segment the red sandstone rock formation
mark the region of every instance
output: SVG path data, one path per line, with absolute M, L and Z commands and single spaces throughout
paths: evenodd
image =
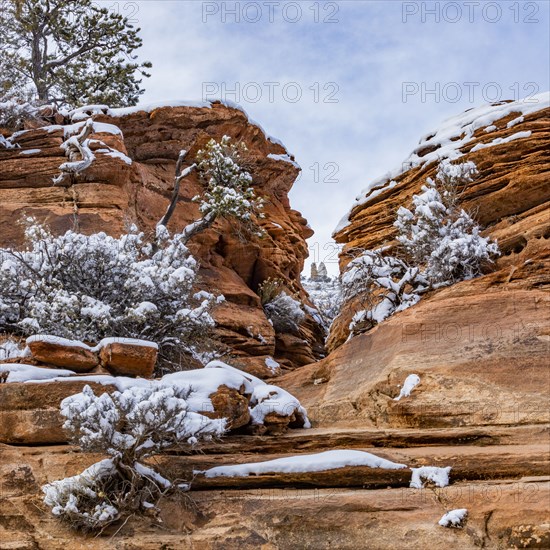
M 549 548 L 548 505 L 550 494 L 548 444 L 548 285 L 549 190 L 546 181 L 550 135 L 548 109 L 528 116 L 517 127 L 507 128 L 507 122 L 516 117 L 495 121 L 496 130 L 489 134 L 481 127 L 466 149 L 525 129 L 531 136 L 466 154 L 479 165 L 480 178 L 465 191 L 465 206 L 479 208 L 478 219 L 498 241 L 503 254 L 490 274 L 434 292 L 412 307 L 342 345 L 353 306 L 348 304 L 331 332 L 333 352 L 325 359 L 281 376 L 276 383 L 292 392 L 308 410 L 314 429 L 296 430 L 271 438 L 260 435 L 235 435 L 203 447 L 204 454 L 162 456 L 160 464 L 188 480 L 192 470 L 339 448 L 361 449 L 410 466 L 451 466 L 451 485 L 443 489 L 409 489 L 410 471 L 346 467 L 319 473 L 265 474 L 248 478 L 199 478 L 193 496 L 197 509 L 186 508 L 174 497 L 160 502 L 162 525 L 153 518 L 131 519 L 115 536 L 94 538 L 96 548 L 111 548 L 114 539 L 121 548 L 157 549 L 160 545 L 182 548 L 339 548 L 420 549 L 444 546 L 449 549 Z M 58 523 L 43 506 L 38 493 L 40 484 L 79 472 L 100 458 L 73 452 L 69 447 L 0 447 L 0 516 L 0 536 L 10 548 L 80 548 L 89 542 Z M 398 178 L 398 185 L 352 211 L 351 224 L 336 235 L 348 251 L 353 245 L 370 249 L 392 240 L 395 210 L 417 192 L 426 176 L 434 175 L 435 165 L 409 171 Z M 39 424 L 59 430 L 56 405 L 66 394 L 81 390 L 78 382 L 44 384 L 6 384 L 0 399 L 4 422 L 18 420 L 17 442 L 48 443 L 51 437 L 40 440 Z M 250 313 L 242 327 L 255 317 L 254 293 L 242 286 L 235 271 L 224 263 L 233 255 L 229 249 L 212 272 L 220 272 L 241 292 L 242 301 L 231 306 Z M 150 155 L 153 165 L 140 161 L 144 173 L 162 173 L 155 144 L 132 145 L 131 131 L 125 129 L 129 155 Z M 240 397 L 222 389 L 211 400 L 221 412 L 234 411 L 234 427 L 242 423 Z M 468 508 L 468 520 L 464 529 L 445 529 L 436 523 L 446 510 Z M 408 397 L 394 401 L 407 375 L 418 374 L 421 382 Z M 179 148 L 164 134 L 164 148 Z M 226 336 L 239 341 L 240 335 L 227 328 Z M 130 115 L 129 122 L 146 115 Z
M 32 129 L 15 136 L 12 141 L 20 147 L 10 149 L 0 148 L 0 246 L 19 245 L 22 239 L 22 228 L 17 223 L 24 215 L 32 215 L 49 224 L 55 232 L 62 232 L 76 225 L 84 233 L 103 231 L 119 235 L 129 223 L 136 223 L 141 229 L 151 230 L 165 212 L 171 196 L 176 160 L 181 149 L 189 150 L 187 160 L 192 163 L 196 153 L 210 139 L 227 135 L 247 145 L 249 169 L 253 176 L 256 193 L 266 199 L 265 218 L 261 223 L 267 235 L 262 238 L 240 235 L 229 223 L 222 220 L 190 242 L 190 250 L 201 261 L 201 284 L 209 290 L 225 295 L 227 301 L 216 310 L 217 334 L 228 353 L 225 360 L 261 376 L 270 376 L 264 359 L 272 355 L 286 367 L 294 367 L 317 360 L 323 351 L 323 333 L 310 316 L 303 324 L 300 335 L 276 336 L 265 316 L 255 289 L 267 277 L 282 278 L 289 289 L 307 299 L 300 283 L 300 273 L 308 253 L 305 239 L 313 233 L 302 216 L 290 207 L 288 193 L 298 174 L 295 164 L 276 158 L 287 153 L 283 146 L 267 138 L 262 129 L 252 124 L 241 110 L 216 103 L 208 107 L 166 107 L 142 111 L 133 110 L 128 114 L 107 111 L 94 115 L 94 120 L 103 123 L 91 137 L 96 160 L 91 167 L 72 181 L 66 180 L 62 186 L 54 186 L 51 179 L 59 173 L 59 165 L 65 160 L 61 147 L 68 124 Z M 169 226 L 170 231 L 178 231 L 199 216 L 198 206 L 190 200 L 203 190 L 196 173 L 183 181 L 178 205 Z M 107 146 L 129 157 L 105 152 Z

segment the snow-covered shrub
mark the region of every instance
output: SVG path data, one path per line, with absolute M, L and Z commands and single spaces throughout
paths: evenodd
M 209 313 L 216 300 L 210 293 L 194 291 L 198 269 L 197 263 L 183 243 L 181 235 L 162 235 L 156 248 L 145 242 L 144 235 L 133 228 L 129 233 L 117 238 L 101 233 L 86 235 L 72 231 L 56 237 L 45 227 L 29 219 L 26 231 L 26 247 L 22 250 L 0 249 L 0 330 L 30 334 L 40 332 L 83 341 L 96 342 L 105 337 L 116 336 L 148 339 L 158 343 L 161 368 L 179 364 L 179 354 L 197 352 L 197 344 L 204 341 L 207 331 L 214 323 Z
M 258 293 L 265 313 L 268 319 L 277 333 L 298 332 L 299 326 L 305 318 L 305 314 L 300 303 L 286 292 L 283 288 L 283 280 L 268 278 L 258 288 Z
M 297 332 L 300 324 L 305 319 L 305 314 L 301 307 L 300 303 L 283 290 L 278 296 L 264 306 L 264 310 L 276 332 L 280 333 Z
M 165 384 L 155 384 L 144 387 L 132 387 L 112 394 L 104 393 L 98 397 L 88 385 L 81 393 L 66 398 L 61 404 L 61 414 L 67 419 L 64 424 L 74 443 L 79 445 L 84 452 L 96 452 L 109 455 L 108 459 L 102 460 L 75 477 L 52 482 L 43 487 L 45 503 L 52 508 L 52 513 L 75 527 L 90 530 L 101 529 L 130 514 L 154 508 L 160 497 L 167 492 L 177 488 L 177 484 L 165 478 L 143 461 L 166 448 L 184 444 L 194 445 L 201 439 L 208 439 L 221 436 L 225 430 L 225 419 L 211 419 L 190 410 L 188 400 L 191 394 L 190 388 Z
M 308 294 L 315 307 L 313 308 L 305 306 L 306 311 L 328 332 L 333 321 L 337 317 L 340 312 L 342 301 L 342 288 L 339 279 L 328 277 L 328 280 L 322 281 L 313 279 L 307 280 L 302 280 L 302 285 Z
M 13 340 L 9 339 L 0 344 L 0 361 L 5 361 L 3 360 L 19 357 L 24 357 L 26 354 L 25 345 L 23 347 Z
M 182 232 L 182 238 L 184 245 L 197 234 L 212 226 L 218 217 L 237 221 L 241 227 L 259 236 L 263 236 L 263 230 L 255 223 L 256 219 L 265 217 L 261 211 L 264 204 L 263 199 L 257 197 L 252 186 L 252 175 L 244 168 L 241 153 L 247 150 L 245 144 L 236 145 L 231 143 L 230 137 L 224 135 L 220 142 L 211 139 L 204 148 L 197 152 L 197 161 L 184 169 L 183 164 L 188 152 L 184 150 L 180 151 L 177 163 L 172 198 L 165 214 L 156 227 L 160 229 L 167 226 L 177 205 L 181 181 L 196 169 L 202 182 L 206 188 L 205 194 L 194 196 L 193 201 L 198 203 L 202 217 L 185 227 Z
M 204 148 L 197 153 L 197 168 L 201 178 L 207 187 L 203 196 L 196 196 L 193 200 L 199 203 L 199 209 L 205 219 L 215 218 L 219 217 L 236 220 L 258 233 L 260 229 L 252 223 L 254 216 L 263 217 L 262 210 L 264 203 L 262 198 L 257 197 L 252 186 L 252 176 L 243 166 L 242 153 L 247 151 L 245 143 L 233 144 L 229 136 L 224 135 L 219 143 L 212 138 Z
M 413 195 L 414 212 L 404 207 L 399 208 L 395 226 L 398 230 L 398 240 L 403 247 L 407 261 L 412 265 L 421 266 L 425 276 L 433 285 L 450 284 L 457 281 L 473 278 L 481 274 L 482 266 L 491 262 L 491 258 L 498 254 L 498 246 L 487 238 L 481 236 L 479 226 L 469 214 L 458 206 L 457 202 L 462 188 L 471 181 L 477 172 L 476 165 L 472 162 L 454 165 L 445 160 L 440 164 L 435 181 L 429 178 L 420 195 Z
M 427 289 L 427 282 L 417 267 L 410 267 L 403 261 L 392 256 L 386 256 L 379 250 L 365 252 L 350 263 L 347 271 L 342 277 L 342 283 L 344 299 L 348 300 L 360 294 L 365 306 L 353 318 L 350 328 L 352 332 L 360 328 L 369 328 L 399 311 L 406 309 L 419 301 L 421 293 Z
M 397 239 L 402 247 L 394 257 L 384 250 L 368 250 L 352 261 L 342 279 L 344 298 L 348 300 L 359 294 L 367 306 L 356 314 L 350 326 L 350 330 L 367 329 L 396 312 L 401 311 L 417 303 L 423 293 L 430 289 L 475 277 L 481 274 L 483 266 L 490 263 L 499 252 L 497 244 L 480 235 L 480 228 L 471 215 L 457 205 L 463 189 L 478 172 L 473 161 L 455 165 L 444 159 L 439 166 L 435 180 L 429 178 L 420 195 L 413 195 L 414 212 L 401 206 L 394 224 L 398 232 Z
M 284 284 L 283 280 L 278 278 L 273 278 L 269 277 L 262 282 L 258 287 L 257 293 L 263 306 L 272 301 L 282 292 Z
M 37 119 L 38 108 L 28 102 L 21 100 L 7 100 L 7 98 L 3 97 L 0 103 L 0 127 L 6 128 L 13 131 L 23 129 L 25 122 L 35 120 Z

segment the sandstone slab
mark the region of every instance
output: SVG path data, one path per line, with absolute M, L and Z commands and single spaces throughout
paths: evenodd
M 149 378 L 153 375 L 159 348 L 154 343 L 131 339 L 122 339 L 112 338 L 103 340 L 100 344 L 99 358 L 103 367 L 116 376 L 127 376 Z
M 70 343 L 62 339 L 34 339 L 30 338 L 26 341 L 35 360 L 45 364 L 48 364 L 74 371 L 83 373 L 91 371 L 99 364 L 99 360 L 96 354 L 86 345 L 81 345 L 77 342 Z

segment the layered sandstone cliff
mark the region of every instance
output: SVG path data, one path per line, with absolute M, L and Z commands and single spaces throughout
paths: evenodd
M 201 283 L 204 287 L 224 295 L 227 301 L 215 311 L 216 331 L 226 353 L 225 359 L 239 367 L 264 377 L 272 374 L 265 364 L 266 357 L 274 357 L 285 367 L 293 367 L 315 361 L 323 353 L 322 331 L 309 316 L 297 335 L 287 334 L 277 336 L 264 314 L 255 289 L 267 277 L 282 279 L 290 291 L 300 294 L 303 300 L 307 299 L 299 281 L 307 251 L 306 238 L 313 234 L 305 219 L 289 205 L 288 194 L 300 170 L 281 143 L 266 135 L 262 128 L 250 122 L 242 110 L 217 103 L 205 104 L 111 110 L 101 107 L 80 110 L 64 116 L 56 114 L 57 123 L 16 133 L 10 138 L 14 148 L 0 147 L 0 247 L 21 244 L 23 227 L 17 222 L 29 215 L 49 224 L 56 233 L 75 227 L 86 234 L 100 230 L 117 236 L 134 222 L 142 230 L 151 230 L 165 212 L 172 193 L 176 159 L 181 149 L 189 150 L 187 160 L 192 163 L 198 150 L 212 138 L 219 139 L 224 135 L 245 143 L 248 149 L 246 160 L 253 176 L 256 193 L 265 199 L 265 219 L 261 222 L 266 234 L 263 238 L 239 234 L 238 230 L 223 220 L 191 241 L 190 248 L 201 264 Z M 95 120 L 96 132 L 91 138 L 96 159 L 90 168 L 77 177 L 55 186 L 52 181 L 65 159 L 60 145 L 89 115 Z M 191 200 L 203 190 L 195 172 L 183 182 L 177 207 L 169 227 L 176 232 L 199 217 L 198 205 Z

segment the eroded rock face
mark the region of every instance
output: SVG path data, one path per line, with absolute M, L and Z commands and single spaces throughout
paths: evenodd
M 304 342 L 298 354 L 276 345 L 274 331 L 266 319 L 255 291 L 260 283 L 268 277 L 283 279 L 288 289 L 307 298 L 300 284 L 300 273 L 308 253 L 305 239 L 313 234 L 304 218 L 289 206 L 288 193 L 299 172 L 294 163 L 280 158 L 287 153 L 283 146 L 267 138 L 262 129 L 252 124 L 243 111 L 215 103 L 210 107 L 167 107 L 121 115 L 95 114 L 94 119 L 100 124 L 91 138 L 96 160 L 86 172 L 60 186 L 53 186 L 51 179 L 59 173 L 59 165 L 65 160 L 61 146 L 70 121 L 65 119 L 65 125 L 28 130 L 12 139 L 20 148 L 8 149 L 0 148 L 0 247 L 21 245 L 23 233 L 17 222 L 26 214 L 48 223 L 56 234 L 74 227 L 75 220 L 80 231 L 87 233 L 102 231 L 117 235 L 123 232 L 128 223 L 135 223 L 143 230 L 150 231 L 165 212 L 171 196 L 176 161 L 181 148 L 189 151 L 187 161 L 193 162 L 197 152 L 210 139 L 229 135 L 235 142 L 242 141 L 249 147 L 246 160 L 253 175 L 256 193 L 266 199 L 265 219 L 261 221 L 266 237 L 244 236 L 228 222 L 220 221 L 190 242 L 190 250 L 200 261 L 203 288 L 225 295 L 227 302 L 213 314 L 218 320 L 217 336 L 229 354 L 239 357 L 275 356 L 280 348 L 282 366 L 289 368 L 315 361 L 323 352 L 323 333 L 310 317 L 301 329 Z M 182 185 L 179 202 L 169 227 L 173 233 L 199 217 L 198 205 L 191 200 L 203 190 L 195 172 Z M 116 152 L 106 152 L 106 146 Z
M 545 264 L 539 259 L 514 272 L 515 281 L 506 282 L 509 272 L 500 272 L 472 281 L 462 282 L 425 298 L 417 305 L 388 319 L 367 333 L 354 337 L 323 360 L 287 375 L 276 381 L 301 400 L 314 424 L 322 426 L 347 425 L 388 427 L 420 427 L 425 428 L 507 424 L 547 423 L 550 419 L 545 402 L 549 386 L 547 316 L 550 298 L 539 286 Z M 421 383 L 407 397 L 394 401 L 409 374 L 418 374 Z

